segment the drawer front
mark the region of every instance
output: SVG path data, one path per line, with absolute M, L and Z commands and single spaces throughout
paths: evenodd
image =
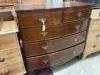
M 35 43 L 28 43 L 23 45 L 23 51 L 25 55 L 25 56 L 29 57 L 27 56 L 35 56 L 44 54 L 53 52 L 61 50 L 75 45 L 80 43 L 84 41 L 85 41 L 86 33 L 87 32 L 83 32 L 75 35 L 70 36 L 57 39 L 45 41 L 43 41 Z
M 85 19 L 90 17 L 91 11 L 89 8 L 73 8 L 72 10 L 68 11 L 69 10 L 64 10 L 64 14 L 63 18 L 64 20 L 62 21 L 66 22 L 78 20 Z
M 76 56 L 83 52 L 84 44 L 80 44 L 82 45 L 78 45 L 74 47 L 67 49 L 66 49 L 62 51 L 57 52 L 42 56 L 29 58 L 26 59 L 28 71 L 32 71 L 36 69 L 46 68 L 46 67 L 50 66 L 54 67 L 52 66 L 57 66 L 63 64 L 67 62 Z
M 83 51 L 84 49 L 85 43 L 78 45 L 68 49 L 65 49 L 65 50 L 54 53 L 50 54 L 49 57 L 50 62 L 50 66 L 54 67 L 55 66 L 61 65 L 67 62 L 76 56 L 80 55 Z
M 22 58 L 21 53 L 19 48 L 13 48 L 11 49 L 6 50 L 8 49 L 5 50 L 1 50 L 0 53 L 0 59 L 4 64 L 5 62 L 5 66 L 6 68 L 5 69 L 9 70 L 6 72 L 10 74 L 8 75 L 18 75 L 20 73 L 24 74 L 26 72 L 25 69 L 24 64 Z M 1 55 L 2 53 L 2 57 Z M 1 69 L 0 68 L 0 70 L 1 70 Z
M 27 66 L 26 64 L 28 71 L 34 72 L 33 71 L 37 69 L 42 69 L 50 66 L 49 63 L 49 56 L 47 55 L 43 55 L 45 56 L 41 56 L 29 58 L 26 59 L 26 62 Z
M 49 25 L 57 25 L 62 24 L 62 11 L 60 10 L 47 10 L 49 11 L 45 11 L 46 24 Z
M 11 48 L 9 49 L 14 48 L 18 47 L 17 41 L 18 43 L 17 35 L 15 34 L 9 34 L 7 35 L 1 35 L 0 38 L 0 50 L 8 49 Z
M 43 17 L 43 12 L 37 11 L 31 12 L 33 11 L 29 12 L 19 12 L 18 15 L 19 24 L 20 26 L 18 27 L 22 28 L 33 27 L 37 26 L 41 26 L 42 23 L 39 21 L 39 19 L 42 15 Z
M 60 25 L 55 27 L 50 27 L 46 29 L 45 33 L 46 33 L 44 37 L 44 33 L 43 35 L 42 32 L 41 28 L 34 28 L 22 29 L 21 31 L 21 35 L 23 36 L 21 36 L 23 41 L 26 42 L 28 42 L 41 41 L 45 36 L 45 39 L 51 39 L 60 37 L 64 36 L 64 26 Z
M 88 40 L 86 41 L 91 42 L 95 42 L 97 39 L 99 42 L 100 38 L 100 30 L 96 30 L 98 31 L 93 31 L 92 33 L 92 31 L 88 33 Z M 90 40 L 90 38 L 91 38 L 91 39 Z
M 93 52 L 91 51 L 95 52 L 99 50 L 100 50 L 100 31 L 94 31 L 96 32 L 92 32 L 88 35 L 86 48 L 86 52 Z
M 100 51 L 100 38 L 98 42 L 98 40 L 94 42 L 87 42 L 85 50 L 86 55 L 87 54 L 93 53 L 99 51 Z
M 99 19 L 95 19 L 91 20 L 90 27 L 90 31 L 89 29 L 90 33 L 92 30 L 92 32 L 96 31 L 100 31 L 100 17 Z
M 20 26 L 21 28 L 34 27 L 40 27 L 42 25 L 42 21 L 40 20 L 43 20 L 45 17 L 45 22 L 47 26 L 52 25 L 57 25 L 62 23 L 62 11 L 52 11 L 54 10 L 49 11 L 45 11 L 45 12 L 41 10 L 42 11 L 25 12 L 23 13 L 18 13 L 19 20 Z
M 100 18 L 100 9 L 93 9 L 91 14 L 91 18 Z
M 79 21 L 66 23 L 64 24 L 65 34 L 66 35 L 75 33 L 80 32 L 86 30 L 87 30 L 89 21 L 89 19 L 84 19 L 84 21 Z
M 43 40 L 44 36 L 45 33 L 45 38 L 46 40 L 51 39 L 57 38 L 61 37 L 65 35 L 69 35 L 79 32 L 86 30 L 88 25 L 89 19 L 85 19 L 87 20 L 81 22 L 80 20 L 79 22 L 65 23 L 64 25 L 60 25 L 56 26 L 47 27 L 45 32 L 44 33 L 43 35 L 42 28 L 43 27 L 39 28 L 31 28 L 21 29 L 21 32 L 20 32 L 22 40 L 24 41 L 22 42 L 30 42 L 39 41 Z

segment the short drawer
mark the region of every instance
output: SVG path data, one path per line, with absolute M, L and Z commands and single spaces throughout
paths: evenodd
M 64 26 L 62 25 L 58 25 L 60 26 L 48 27 L 45 32 L 47 34 L 44 36 L 42 33 L 42 28 L 33 28 L 21 29 L 21 32 L 20 32 L 22 40 L 24 41 L 22 42 L 29 42 L 40 41 L 45 37 L 45 39 L 51 39 L 60 37 L 64 36 Z
M 83 31 L 88 29 L 89 21 L 89 19 L 85 19 L 82 21 L 78 21 L 66 23 L 64 23 L 65 35 L 72 34 Z
M 73 9 L 69 11 L 67 10 L 68 9 L 64 10 L 63 22 L 65 23 L 66 22 L 78 20 L 89 18 L 91 13 L 91 9 L 89 7 L 88 9 L 83 7 L 79 7 L 81 8 L 73 8 Z
M 42 23 L 39 21 L 39 17 L 43 16 L 43 12 L 37 11 L 33 11 L 35 12 L 29 11 L 31 12 L 19 12 L 18 15 L 19 24 L 20 26 L 18 27 L 23 28 L 25 28 L 35 26 L 41 26 Z
M 0 50 L 8 49 L 11 48 L 9 49 L 14 48 L 18 47 L 18 42 L 17 35 L 15 34 L 8 34 L 6 35 L 1 35 L 0 38 Z
M 60 11 L 56 10 L 52 10 L 48 11 L 50 10 L 46 11 L 41 11 L 43 10 L 39 11 L 34 11 L 28 12 L 18 13 L 19 22 L 20 26 L 20 28 L 34 27 L 40 27 L 42 24 L 41 19 L 44 19 L 47 26 L 51 25 L 55 25 L 62 24 L 62 11 L 58 10 Z
M 44 41 L 33 43 L 31 43 L 23 44 L 23 51 L 26 57 L 31 56 L 35 56 L 44 54 L 53 52 L 61 50 L 75 45 L 80 43 L 84 41 L 85 41 L 86 33 L 87 32 L 83 32 L 75 35 L 70 36 L 57 39 L 52 40 Z
M 85 43 L 84 45 L 84 43 L 79 45 L 78 45 L 74 47 L 60 51 L 53 53 L 41 56 L 29 58 L 26 59 L 27 65 L 28 70 L 31 71 L 35 70 L 36 69 L 45 68 L 49 66 L 53 67 L 56 66 L 61 65 L 67 62 L 76 56 L 80 55 L 83 51 Z

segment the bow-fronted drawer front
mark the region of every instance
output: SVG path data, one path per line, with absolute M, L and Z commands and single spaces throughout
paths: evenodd
M 53 52 L 61 50 L 66 48 L 71 47 L 75 45 L 85 41 L 86 33 L 87 32 L 83 32 L 75 35 L 70 36 L 57 39 L 51 40 L 46 41 L 44 40 L 40 42 L 32 43 L 23 44 L 23 51 L 26 57 L 33 56 L 41 55 L 44 54 Z

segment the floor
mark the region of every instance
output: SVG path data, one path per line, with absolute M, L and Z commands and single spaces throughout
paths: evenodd
M 71 61 L 67 63 L 62 66 L 60 66 L 52 69 L 54 70 L 54 75 L 100 75 L 100 53 L 96 53 L 89 56 L 89 57 L 83 60 L 79 59 L 76 58 Z

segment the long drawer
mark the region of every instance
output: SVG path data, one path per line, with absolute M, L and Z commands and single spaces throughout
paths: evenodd
M 45 67 L 52 66 L 50 67 L 55 66 L 57 66 L 65 63 L 70 60 L 76 56 L 80 55 L 83 51 L 85 43 L 78 45 L 74 47 L 67 49 L 57 52 L 45 55 L 36 57 L 27 58 L 26 60 L 28 71 L 32 71 L 36 69 L 47 68 Z
M 33 56 L 41 55 L 44 54 L 53 52 L 61 50 L 75 45 L 80 43 L 84 41 L 85 41 L 86 33 L 87 32 L 83 32 L 75 35 L 70 36 L 57 39 L 51 40 L 46 41 L 44 40 L 40 42 L 32 43 L 23 44 L 23 51 L 26 57 Z
M 66 24 L 66 23 L 62 25 L 47 27 L 47 28 L 45 32 L 46 34 L 45 38 L 46 40 L 51 39 L 62 37 L 65 35 L 70 35 L 83 31 L 87 29 L 88 21 L 87 19 L 85 22 L 84 20 L 84 23 L 80 21 L 69 23 Z M 22 29 L 20 31 L 21 37 L 23 41 L 23 42 L 27 43 L 28 42 L 32 42 L 39 41 L 43 40 L 44 37 L 42 33 L 42 27 L 36 28 L 32 27 L 34 28 L 30 28 Z
M 51 25 L 55 25 L 62 24 L 62 11 L 60 10 L 50 10 L 46 11 L 45 9 L 45 11 L 41 10 L 39 10 L 35 11 L 23 12 L 19 12 L 18 15 L 19 20 L 20 28 L 35 27 L 40 27 L 42 25 L 41 20 L 41 19 L 45 18 L 46 22 L 46 25 L 49 25 L 47 26 Z

